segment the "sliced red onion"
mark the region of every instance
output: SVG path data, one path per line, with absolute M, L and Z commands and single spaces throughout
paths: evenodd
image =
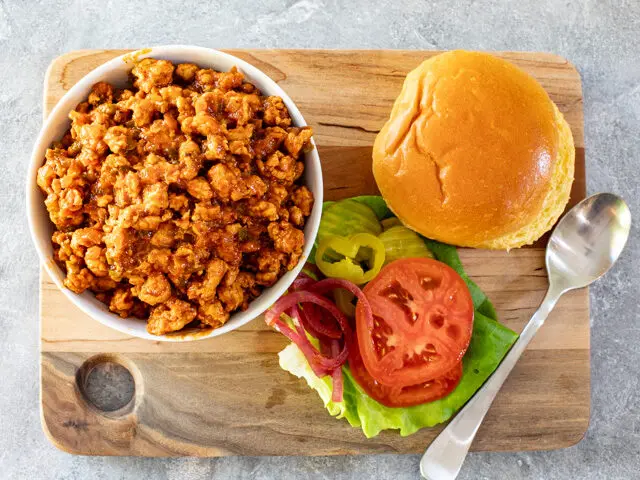
M 332 402 L 343 402 L 343 382 L 342 367 L 335 369 L 332 373 L 332 382 L 333 386 L 332 395 Z
M 342 332 L 335 322 L 324 317 L 319 307 L 313 304 L 308 304 L 303 307 L 302 313 L 303 323 L 307 326 L 309 331 L 314 337 L 319 338 L 322 336 L 333 339 L 338 339 L 342 337 Z
M 303 309 L 300 316 L 302 324 L 307 331 L 314 337 L 319 339 L 323 336 L 337 339 L 342 337 L 342 332 L 335 324 L 331 325 L 323 320 L 323 316 L 316 305 L 308 304 Z M 301 272 L 291 285 L 290 291 L 293 292 L 303 290 L 309 290 L 317 282 L 312 278 L 303 272 Z
M 316 336 L 313 331 L 309 329 L 308 325 L 306 323 L 303 315 L 300 309 L 300 305 L 296 304 L 289 309 L 287 313 L 293 320 L 296 327 L 297 332 L 301 335 L 306 335 L 307 332 L 313 336 Z
M 302 350 L 309 363 L 318 367 L 318 370 L 330 371 L 344 364 L 348 356 L 350 344 L 347 346 L 347 340 L 351 335 L 351 331 L 345 333 L 345 343 L 342 350 L 330 357 L 324 356 L 312 345 L 307 337 L 302 325 L 300 311 L 296 301 L 289 309 L 295 326 L 297 331 L 298 341 L 296 343 Z M 282 297 L 273 308 L 275 308 L 280 301 L 287 297 Z M 338 307 L 332 306 L 337 310 Z M 299 294 L 304 292 L 295 292 Z
M 315 374 L 319 377 L 331 374 L 333 386 L 332 399 L 335 403 L 343 400 L 343 383 L 342 366 L 346 361 L 353 342 L 353 333 L 347 318 L 334 303 L 322 295 L 337 288 L 344 288 L 356 296 L 364 311 L 368 325 L 373 329 L 373 317 L 370 304 L 362 291 L 354 284 L 345 280 L 330 278 L 317 282 L 303 274 L 292 285 L 292 292 L 280 298 L 267 312 L 265 316 L 266 323 L 285 335 L 298 346 L 306 358 Z M 323 314 L 319 309 L 323 309 L 335 319 L 340 330 L 323 320 Z M 295 331 L 279 318 L 284 313 L 288 313 L 293 321 Z M 320 343 L 320 351 L 308 340 L 307 332 L 318 339 Z M 340 338 L 342 338 L 342 349 L 340 345 Z
M 310 366 L 316 376 L 321 377 L 325 376 L 328 372 L 322 368 L 315 362 L 311 360 L 318 353 L 308 340 L 305 334 L 301 336 L 298 332 L 292 330 L 286 323 L 279 319 L 272 326 L 278 331 L 284 335 L 297 345 L 298 347 L 303 353 L 307 359 Z
M 291 291 L 306 290 L 317 282 L 306 274 L 301 272 L 297 278 L 293 282 L 290 287 Z
M 332 401 L 337 402 L 342 402 L 343 398 L 343 383 L 342 366 L 333 370 L 332 375 L 332 382 L 333 386 L 332 395 Z M 336 340 L 332 340 L 330 344 L 331 355 L 335 357 L 339 351 L 339 342 Z
M 328 340 L 323 338 L 319 340 L 319 342 L 320 352 L 324 355 L 328 357 L 330 357 L 334 356 L 332 352 L 331 345 L 327 342 L 332 342 L 332 340 L 326 341 Z
M 337 288 L 343 288 L 354 294 L 358 299 L 358 304 L 361 304 L 365 315 L 368 328 L 373 329 L 374 324 L 372 310 L 369 302 L 363 291 L 353 283 L 343 279 L 335 278 L 327 278 L 314 283 L 310 290 L 321 295 L 323 295 Z
M 298 304 L 297 308 L 299 312 L 300 322 L 306 331 L 312 336 L 318 339 L 324 338 L 323 336 L 313 328 L 313 327 L 309 322 L 307 317 L 308 311 L 313 305 L 311 304 L 307 304 L 302 311 Z
M 315 304 L 321 307 L 333 316 L 344 333 L 345 339 L 345 343 L 350 343 L 352 339 L 352 331 L 346 316 L 339 310 L 335 304 L 325 297 L 318 293 L 306 291 L 297 291 L 281 297 L 266 313 L 265 318 L 266 323 L 271 326 L 280 318 L 280 315 L 295 305 L 307 303 Z
M 299 346 L 305 356 L 315 372 L 321 371 L 325 374 L 345 363 L 353 338 L 353 334 L 345 316 L 337 307 L 326 298 L 314 293 L 299 291 L 281 297 L 267 313 L 265 319 L 268 325 L 273 326 Z M 298 303 L 307 303 L 307 302 L 316 304 L 321 306 L 334 316 L 343 330 L 344 336 L 344 344 L 342 350 L 333 358 L 324 357 L 310 342 L 302 328 Z M 287 311 L 291 311 L 297 331 L 291 330 L 285 323 L 280 320 L 279 316 Z

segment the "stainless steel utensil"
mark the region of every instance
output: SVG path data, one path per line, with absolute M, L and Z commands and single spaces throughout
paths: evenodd
M 562 294 L 570 290 L 585 287 L 604 275 L 617 260 L 627 240 L 631 223 L 630 212 L 625 202 L 618 196 L 608 193 L 600 193 L 587 198 L 572 208 L 558 223 L 549 241 L 546 251 L 546 265 L 549 281 L 548 291 L 540 306 L 522 332 L 519 338 L 500 365 L 484 385 L 431 444 L 424 453 L 420 463 L 421 474 L 427 480 L 449 480 L 457 477 L 478 429 L 499 390 L 525 349 L 545 320 Z

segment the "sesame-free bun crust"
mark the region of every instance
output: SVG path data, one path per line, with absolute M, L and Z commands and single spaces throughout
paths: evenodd
M 373 150 L 373 172 L 378 186 L 388 205 L 403 223 L 427 237 L 454 245 L 496 249 L 509 249 L 532 243 L 552 227 L 567 205 L 574 173 L 574 146 L 570 127 L 542 87 L 530 76 L 510 63 L 486 53 L 453 51 L 430 58 L 408 74 L 388 120 L 376 138 Z

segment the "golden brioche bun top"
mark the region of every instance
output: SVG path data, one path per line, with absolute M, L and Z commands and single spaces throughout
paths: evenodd
M 559 182 L 571 185 L 573 174 L 573 143 L 569 158 L 559 159 L 559 152 L 566 157 L 566 142 L 573 139 L 561 138 L 560 130 L 566 133 L 568 126 L 547 94 L 536 80 L 509 62 L 485 53 L 460 51 L 452 51 L 432 57 L 408 74 L 388 120 L 376 138 L 373 150 L 373 172 L 379 188 L 389 206 L 405 224 L 427 237 L 455 245 L 494 248 L 509 248 L 538 239 L 521 232 L 533 223 L 540 223 L 531 234 L 539 236 L 554 223 L 568 199 L 568 188 L 553 184 Z M 537 222 L 537 217 L 547 211 L 553 217 Z M 565 163 L 561 176 L 556 168 L 560 161 Z M 517 237 L 514 244 L 499 239 Z

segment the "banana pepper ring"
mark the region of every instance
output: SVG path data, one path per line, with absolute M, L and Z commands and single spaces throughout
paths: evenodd
M 316 265 L 325 276 L 344 279 L 357 284 L 363 284 L 368 282 L 376 276 L 382 267 L 385 259 L 385 248 L 383 243 L 374 235 L 367 233 L 359 233 L 349 237 L 329 236 L 321 240 L 318 246 L 315 257 Z M 335 262 L 325 260 L 325 254 L 331 250 L 345 257 Z M 366 264 L 369 268 L 365 271 L 361 264 Z

